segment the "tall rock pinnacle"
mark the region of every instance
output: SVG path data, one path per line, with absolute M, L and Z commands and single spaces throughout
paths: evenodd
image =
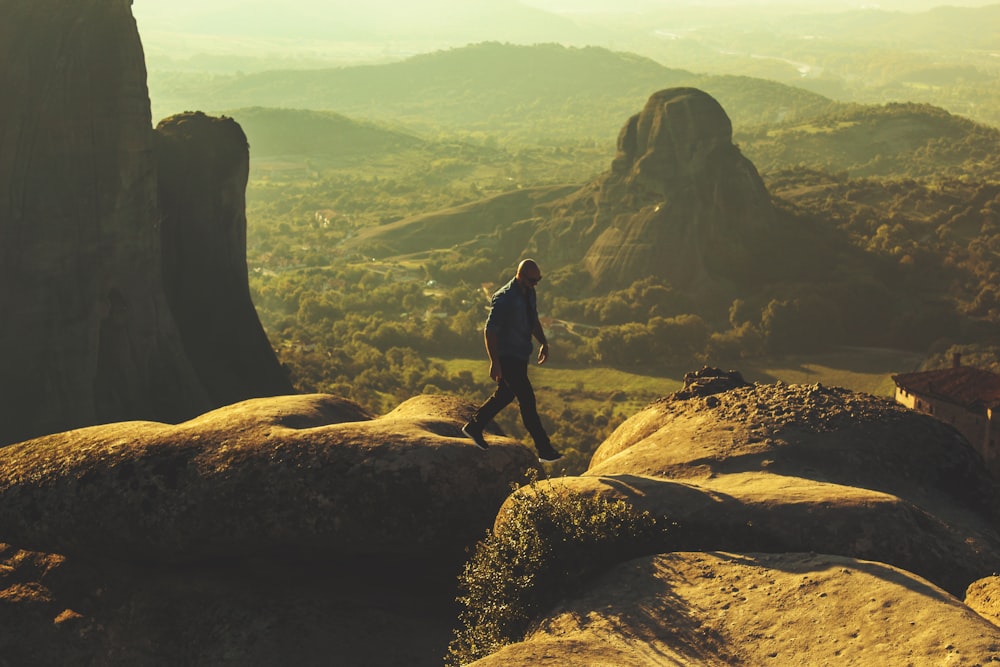
M 217 405 L 187 354 L 163 288 L 161 237 L 154 145 L 143 53 L 129 0 L 0 0 L 0 221 L 0 410 L 0 444 L 79 426 L 130 419 L 183 420 Z
M 162 223 L 164 288 L 183 341 L 184 348 L 213 404 L 226 405 L 250 397 L 292 393 L 292 387 L 274 355 L 251 300 L 247 279 L 245 193 L 249 169 L 247 136 L 232 118 L 213 118 L 200 113 L 184 113 L 162 120 L 157 127 L 157 165 Z
M 536 236 L 535 243 L 556 255 L 571 233 L 578 247 L 581 236 L 587 249 L 581 261 L 600 287 L 624 287 L 640 276 L 658 276 L 678 286 L 696 286 L 718 279 L 738 279 L 742 271 L 751 270 L 754 246 L 774 229 L 774 212 L 767 190 L 753 165 L 732 142 L 732 123 L 718 102 L 705 92 L 691 88 L 673 88 L 653 94 L 642 111 L 629 119 L 619 134 L 617 155 L 608 171 L 591 184 L 553 208 L 549 226 Z

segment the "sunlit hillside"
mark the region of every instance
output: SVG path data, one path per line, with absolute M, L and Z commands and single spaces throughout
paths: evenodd
M 279 10 L 265 2 L 242 4 L 237 12 L 214 4 L 165 9 L 142 0 L 135 6 L 148 57 L 155 115 L 180 111 L 169 91 L 180 93 L 198 76 L 397 62 L 421 54 L 487 41 L 526 45 L 545 43 L 600 47 L 643 55 L 670 69 L 716 75 L 740 75 L 774 80 L 818 93 L 841 102 L 924 102 L 994 125 L 1000 125 L 998 90 L 1000 70 L 994 47 L 999 43 L 997 5 L 980 2 L 949 8 L 911 0 L 863 8 L 848 4 L 821 3 L 727 5 L 724 10 L 701 4 L 679 4 L 666 11 L 657 3 L 637 3 L 633 6 L 605 3 L 567 7 L 554 2 L 512 3 L 436 1 L 432 3 L 299 4 Z M 299 90 L 293 102 L 276 103 L 273 99 L 234 99 L 218 106 L 206 96 L 199 105 L 213 110 L 253 105 L 317 108 L 303 103 Z M 326 105 L 319 108 L 351 113 L 349 109 Z M 532 66 L 522 70 L 528 82 Z
M 748 77 L 706 76 L 667 68 L 647 58 L 600 48 L 572 48 L 555 45 L 521 46 L 496 43 L 484 43 L 415 57 L 399 63 L 334 69 L 269 72 L 225 77 L 177 74 L 162 77 L 150 83 L 155 115 L 169 109 L 201 108 L 216 111 L 255 106 L 335 111 L 353 118 L 395 123 L 426 135 L 463 136 L 506 143 L 554 145 L 599 142 L 612 146 L 622 122 L 656 90 L 674 86 L 694 86 L 708 91 L 729 109 L 736 127 L 810 118 L 835 106 L 828 98 L 791 86 Z

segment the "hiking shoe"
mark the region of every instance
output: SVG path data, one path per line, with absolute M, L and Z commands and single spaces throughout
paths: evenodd
M 538 446 L 537 449 L 539 456 L 539 462 L 550 463 L 561 460 L 562 455 L 555 450 L 550 443 L 542 446 Z
M 474 442 L 477 447 L 482 450 L 488 450 L 488 445 L 484 438 L 482 429 L 480 429 L 471 423 L 469 423 L 462 427 L 461 431 Z

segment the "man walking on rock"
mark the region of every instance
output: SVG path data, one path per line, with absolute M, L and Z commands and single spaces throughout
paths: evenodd
M 483 435 L 483 428 L 505 407 L 517 398 L 523 422 L 535 444 L 541 462 L 553 462 L 563 458 L 552 446 L 537 412 L 535 395 L 527 373 L 528 362 L 533 350 L 532 335 L 541 343 L 537 358 L 540 365 L 546 362 L 549 350 L 547 341 L 538 317 L 535 287 L 543 277 L 535 260 L 525 259 L 518 266 L 515 277 L 492 296 L 491 310 L 485 325 L 485 344 L 490 363 L 490 377 L 498 384 L 495 392 L 477 411 L 471 421 L 461 429 L 481 449 L 486 450 L 488 446 Z

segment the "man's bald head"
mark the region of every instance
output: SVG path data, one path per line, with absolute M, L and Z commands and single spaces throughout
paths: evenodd
M 540 270 L 534 259 L 524 259 L 519 264 L 517 270 L 517 275 L 536 276 L 540 276 Z
M 525 259 L 520 262 L 518 266 L 515 278 L 522 287 L 527 288 L 532 287 L 538 283 L 541 279 L 541 272 L 536 262 L 532 259 Z

